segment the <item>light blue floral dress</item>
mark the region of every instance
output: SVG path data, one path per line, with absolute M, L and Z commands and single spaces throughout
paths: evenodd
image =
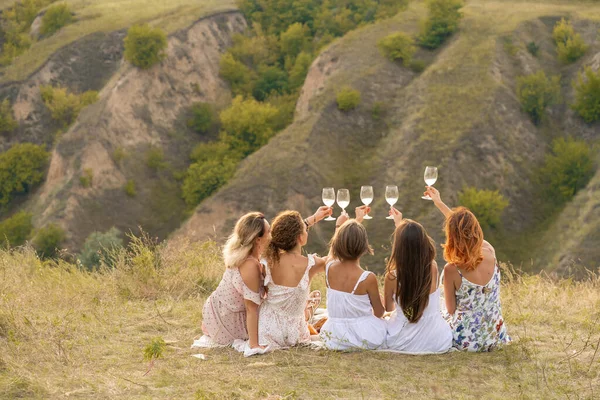
M 500 299 L 500 270 L 496 264 L 494 274 L 489 282 L 485 285 L 477 285 L 464 278 L 461 272 L 457 269 L 462 279 L 461 285 L 456 292 L 456 312 L 452 315 L 447 313 L 444 296 L 441 297 L 442 313 L 450 325 L 453 331 L 453 347 L 463 351 L 484 352 L 492 351 L 499 346 L 511 342 L 502 315 Z M 441 279 L 443 283 L 444 276 L 442 273 Z

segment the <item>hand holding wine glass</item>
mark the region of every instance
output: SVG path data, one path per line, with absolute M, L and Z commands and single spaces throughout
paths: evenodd
M 428 196 L 434 203 L 438 203 L 442 202 L 440 192 L 435 188 L 431 186 L 428 186 L 425 191 L 424 196 Z
M 333 212 L 333 208 L 330 206 L 321 206 L 315 213 L 312 217 L 314 219 L 311 221 L 308 222 L 314 224 L 322 220 L 326 217 L 327 217 L 331 216 Z
M 392 206 L 389 212 L 390 215 L 394 221 L 395 226 L 398 227 L 401 223 L 403 219 L 403 215 L 400 211 L 393 207 Z
M 331 208 L 335 203 L 336 200 L 334 188 L 330 187 L 326 187 L 328 188 L 323 188 L 322 194 L 322 198 L 323 202 L 326 206 Z M 324 220 L 329 221 L 335 221 L 336 219 L 329 214 L 329 216 Z M 332 212 L 333 214 L 333 210 L 332 208 Z
M 427 166 L 424 173 L 424 179 L 427 186 L 430 187 L 437 181 L 438 175 L 438 171 L 437 167 L 429 166 Z M 432 200 L 432 198 L 427 195 L 421 197 L 426 200 Z
M 373 187 L 371 186 L 362 186 L 361 188 L 361 192 L 360 194 L 361 200 L 365 206 L 369 206 L 373 200 L 374 195 L 373 192 Z M 372 219 L 372 217 L 368 215 L 368 212 L 365 216 L 364 214 L 364 219 Z
M 364 206 L 356 207 L 355 212 L 355 218 L 357 221 L 362 223 L 363 219 L 367 219 L 368 213 L 369 211 L 370 213 L 371 208 L 366 205 L 362 205 Z
M 391 207 L 393 207 L 396 203 L 398 199 L 399 196 L 398 191 L 398 187 L 394 185 L 387 185 L 385 194 L 386 200 L 390 206 Z M 390 216 L 386 217 L 386 219 L 392 219 L 394 218 L 390 215 Z

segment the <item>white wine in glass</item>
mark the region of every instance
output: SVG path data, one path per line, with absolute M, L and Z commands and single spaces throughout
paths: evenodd
M 334 188 L 330 187 L 326 188 L 323 188 L 322 194 L 322 198 L 323 202 L 326 206 L 330 207 L 334 205 L 336 200 Z M 333 217 L 331 215 L 324 219 L 327 221 L 334 221 L 337 219 Z
M 424 179 L 427 186 L 433 186 L 437 180 L 438 176 L 438 171 L 437 167 L 429 166 L 427 166 L 424 173 Z M 426 195 L 421 197 L 423 198 L 422 199 L 428 200 L 432 200 L 431 196 Z
M 387 187 L 386 185 L 385 197 L 388 204 L 392 207 L 396 204 L 397 201 L 399 196 L 398 191 L 398 187 L 394 185 L 388 185 Z M 393 219 L 392 215 L 385 218 L 388 219 Z
M 372 186 L 362 186 L 361 188 L 361 192 L 360 194 L 362 203 L 367 206 L 370 205 L 373 200 L 374 195 Z M 364 219 L 372 219 L 372 217 L 367 214 L 364 217 Z
M 345 208 L 349 205 L 350 201 L 350 194 L 348 189 L 339 189 L 337 193 L 337 203 L 340 208 L 342 208 L 342 211 L 345 212 Z

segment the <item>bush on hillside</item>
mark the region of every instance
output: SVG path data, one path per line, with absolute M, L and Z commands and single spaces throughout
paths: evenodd
M 29 143 L 24 143 L 15 145 L 8 150 L 0 155 L 0 206 L 6 206 L 16 195 L 27 193 L 36 185 L 41 182 L 44 176 L 44 171 L 48 162 L 49 155 L 43 146 L 39 146 Z
M 81 252 L 79 255 L 79 260 L 83 266 L 89 270 L 97 269 L 102 263 L 110 267 L 114 265 L 115 260 L 113 256 L 116 251 L 123 247 L 123 241 L 121 237 L 121 232 L 116 228 L 114 227 L 104 233 L 100 232 L 94 232 L 89 235 L 84 244 Z
M 32 220 L 32 214 L 23 211 L 21 211 L 6 219 L 0 223 L 0 246 L 5 247 L 9 246 L 14 247 L 23 245 L 29 237 L 33 229 Z
M 232 150 L 228 144 L 222 141 L 213 141 L 211 142 L 201 143 L 195 146 L 190 155 L 191 163 L 203 163 L 214 158 L 221 159 L 230 158 L 238 160 L 242 158 L 239 154 L 236 155 L 234 150 Z
M 586 67 L 583 73 L 579 73 L 578 78 L 573 84 L 575 91 L 575 101 L 572 107 L 586 122 L 590 123 L 600 120 L 600 70 L 595 72 L 590 67 Z
M 295 90 L 299 88 L 303 85 L 309 69 L 314 57 L 310 53 L 306 52 L 301 52 L 297 57 L 289 73 L 289 87 L 291 90 Z
M 532 56 L 537 57 L 539 51 L 539 47 L 535 42 L 531 41 L 532 42 L 528 42 L 526 47 L 528 52 L 532 55 Z
M 159 147 L 152 147 L 146 151 L 145 158 L 146 164 L 151 170 L 157 171 L 161 169 L 166 168 L 167 164 L 165 161 L 165 158 L 163 149 Z
M 229 83 L 234 94 L 239 95 L 253 92 L 252 91 L 252 81 L 254 78 L 255 73 L 243 63 L 235 59 L 231 53 L 227 52 L 221 57 L 220 64 L 220 68 L 219 73 L 222 78 Z
M 206 134 L 210 132 L 218 123 L 218 118 L 215 112 L 214 108 L 211 104 L 199 102 L 192 105 L 191 110 L 191 116 L 187 122 L 188 127 L 192 129 L 197 133 Z
M 93 171 L 91 168 L 87 168 L 85 169 L 84 169 L 82 174 L 79 179 L 80 183 L 82 187 L 87 188 L 91 187 L 93 182 Z
M 382 39 L 378 42 L 378 46 L 383 55 L 392 61 L 401 60 L 405 66 L 409 66 L 416 49 L 414 45 L 414 40 L 408 35 L 401 32 L 397 32 Z
M 557 51 L 559 60 L 565 63 L 570 63 L 575 61 L 585 54 L 587 47 L 580 34 L 576 34 L 572 26 L 570 21 L 568 21 L 563 18 L 554 27 L 552 36 L 557 46 Z
M 60 246 L 66 238 L 66 232 L 58 225 L 52 223 L 37 231 L 32 241 L 35 249 L 43 258 L 52 258 L 56 257 Z
M 186 203 L 190 207 L 194 207 L 206 198 L 213 194 L 231 178 L 235 172 L 238 163 L 234 160 L 226 159 L 211 158 L 202 162 L 192 164 L 188 170 L 182 188 L 183 197 Z
M 310 32 L 307 26 L 306 26 L 298 22 L 289 26 L 287 30 L 281 34 L 279 42 L 280 48 L 283 56 L 295 59 L 303 50 L 310 50 Z
M 338 107 L 338 109 L 345 112 L 356 108 L 360 104 L 361 100 L 361 96 L 359 91 L 346 86 L 339 91 L 336 96 L 336 100 Z
M 425 22 L 419 37 L 419 44 L 425 48 L 434 49 L 440 47 L 445 41 L 449 37 L 458 30 L 462 14 L 459 10 L 462 8 L 463 4 L 461 0 L 428 0 L 428 18 Z
M 18 126 L 18 124 L 13 117 L 12 108 L 7 98 L 0 104 L 0 133 L 10 133 L 14 131 Z
M 142 69 L 148 69 L 165 58 L 165 51 L 167 47 L 167 37 L 165 32 L 158 28 L 153 28 L 146 24 L 142 25 L 135 25 L 130 28 L 127 35 L 124 40 L 124 44 L 125 50 L 124 55 L 126 60 L 132 64 Z
M 593 175 L 594 171 L 593 155 L 588 144 L 583 141 L 578 141 L 571 138 L 566 139 L 562 138 L 553 140 L 551 153 L 546 156 L 544 165 L 541 170 L 541 176 L 542 180 L 547 186 L 549 190 L 549 196 L 561 203 L 568 201 L 581 189 L 585 187 Z
M 288 75 L 285 71 L 275 66 L 261 66 L 258 70 L 258 77 L 253 87 L 252 96 L 259 101 L 264 101 L 270 94 L 282 94 L 287 93 L 289 88 Z
M 557 103 L 560 99 L 560 77 L 556 76 L 549 79 L 543 70 L 537 71 L 537 73 L 517 78 L 517 95 L 521 104 L 522 109 L 530 115 L 534 123 L 537 124 L 541 121 L 545 113 L 546 108 Z
M 221 140 L 228 144 L 230 148 L 240 152 L 244 157 L 266 144 L 275 132 L 274 125 L 278 113 L 278 109 L 266 103 L 261 103 L 253 99 L 243 99 L 240 95 L 233 100 L 232 105 L 220 114 L 222 126 Z
M 124 187 L 124 190 L 127 196 L 131 197 L 135 197 L 137 193 L 136 190 L 135 182 L 132 180 L 128 180 Z
M 479 190 L 473 187 L 468 187 L 459 193 L 459 203 L 473 212 L 477 218 L 482 228 L 493 227 L 497 226 L 500 222 L 501 215 L 505 208 L 509 205 L 509 201 L 498 191 L 486 190 Z
M 44 103 L 51 113 L 52 118 L 66 128 L 74 122 L 83 108 L 98 101 L 98 91 L 88 91 L 78 95 L 70 92 L 65 88 L 48 85 L 40 87 L 40 92 Z
M 56 4 L 58 5 L 51 6 L 46 12 L 42 18 L 42 23 L 40 29 L 40 34 L 44 36 L 49 36 L 53 34 L 59 30 L 63 27 L 73 22 L 73 17 L 69 8 L 67 4 Z

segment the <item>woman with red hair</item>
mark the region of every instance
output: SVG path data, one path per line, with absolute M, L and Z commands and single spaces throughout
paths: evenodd
M 446 217 L 444 228 L 447 242 L 442 246 L 446 263 L 441 279 L 444 289 L 443 303 L 444 313 L 453 330 L 453 346 L 459 350 L 484 352 L 492 350 L 500 345 L 510 342 L 501 312 L 500 291 L 500 271 L 492 245 L 484 240 L 482 229 L 475 215 L 463 206 L 452 210 L 444 204 L 437 189 L 428 186 L 426 193 L 432 198 L 435 205 Z

